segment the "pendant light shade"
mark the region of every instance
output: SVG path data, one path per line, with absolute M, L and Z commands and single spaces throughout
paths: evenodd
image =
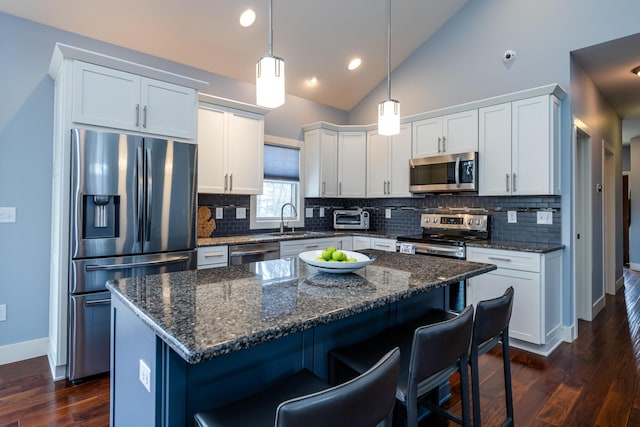
M 400 105 L 399 101 L 391 99 L 390 80 L 390 67 L 391 61 L 390 57 L 391 53 L 391 0 L 388 0 L 388 39 L 387 84 L 387 100 L 380 103 L 378 107 L 378 133 L 381 135 L 397 135 L 400 131 Z
M 269 0 L 269 37 L 268 54 L 260 58 L 256 65 L 256 104 L 268 108 L 275 108 L 284 104 L 285 98 L 285 76 L 284 59 L 274 56 L 272 50 L 272 41 L 273 37 L 272 22 L 272 0 Z

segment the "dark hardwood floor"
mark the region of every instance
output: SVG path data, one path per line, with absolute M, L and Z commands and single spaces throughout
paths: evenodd
M 513 388 L 516 426 L 640 426 L 640 273 L 625 269 L 625 286 L 616 296 L 606 296 L 606 306 L 593 322 L 579 321 L 579 338 L 573 344 L 563 343 L 548 359 L 515 349 L 511 351 Z M 17 426 L 107 426 L 109 421 L 109 376 L 99 377 L 78 385 L 72 385 L 64 381 L 52 382 L 46 358 L 39 358 L 0 366 L 0 427 Z M 484 427 L 498 426 L 504 416 L 504 397 L 500 350 L 495 350 L 481 357 L 481 401 Z M 452 382 L 452 410 L 459 409 L 458 392 L 459 385 L 455 377 Z M 422 425 L 448 426 L 453 423 L 433 418 L 425 421 Z

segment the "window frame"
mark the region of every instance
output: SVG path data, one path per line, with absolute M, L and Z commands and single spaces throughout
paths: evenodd
M 287 148 L 294 148 L 299 149 L 299 160 L 300 164 L 297 203 L 294 203 L 298 214 L 296 220 L 287 220 L 287 227 L 293 227 L 300 228 L 304 227 L 305 212 L 304 203 L 304 146 L 302 141 L 293 139 L 285 138 L 269 135 L 264 135 L 264 144 L 279 146 Z M 257 195 L 250 195 L 250 230 L 269 229 L 279 229 L 280 225 L 280 220 L 273 221 L 265 220 L 258 221 L 257 217 Z

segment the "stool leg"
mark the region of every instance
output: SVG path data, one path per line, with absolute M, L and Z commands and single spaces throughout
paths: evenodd
M 478 353 L 477 348 L 473 348 L 471 354 L 471 358 L 470 362 L 471 366 L 471 379 L 473 407 L 473 423 L 474 427 L 481 427 L 480 402 L 479 381 L 478 358 Z
M 470 416 L 470 409 L 469 411 L 470 404 L 468 392 L 469 388 L 468 367 L 468 356 L 463 356 L 460 361 L 460 386 L 463 427 L 471 427 Z
M 510 359 L 510 355 L 508 341 L 508 327 L 502 332 L 503 354 L 503 367 L 504 371 L 505 391 L 506 408 L 509 425 L 514 425 L 514 414 L 513 407 L 512 386 L 511 382 Z

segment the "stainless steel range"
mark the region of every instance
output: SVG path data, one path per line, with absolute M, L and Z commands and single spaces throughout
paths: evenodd
M 488 240 L 488 215 L 460 214 L 421 214 L 422 235 L 400 236 L 397 239 L 399 243 L 410 243 L 415 249 L 415 253 L 442 256 L 462 259 L 466 259 L 466 245 L 469 241 Z
M 402 244 L 409 244 L 416 254 L 426 254 L 461 259 L 466 259 L 466 246 L 469 241 L 488 240 L 489 220 L 489 215 L 459 214 L 421 214 L 421 220 L 422 234 L 409 236 L 398 236 L 397 240 L 402 248 Z M 459 284 L 448 285 L 448 304 L 450 311 L 461 312 L 466 305 L 465 284 L 462 280 Z

